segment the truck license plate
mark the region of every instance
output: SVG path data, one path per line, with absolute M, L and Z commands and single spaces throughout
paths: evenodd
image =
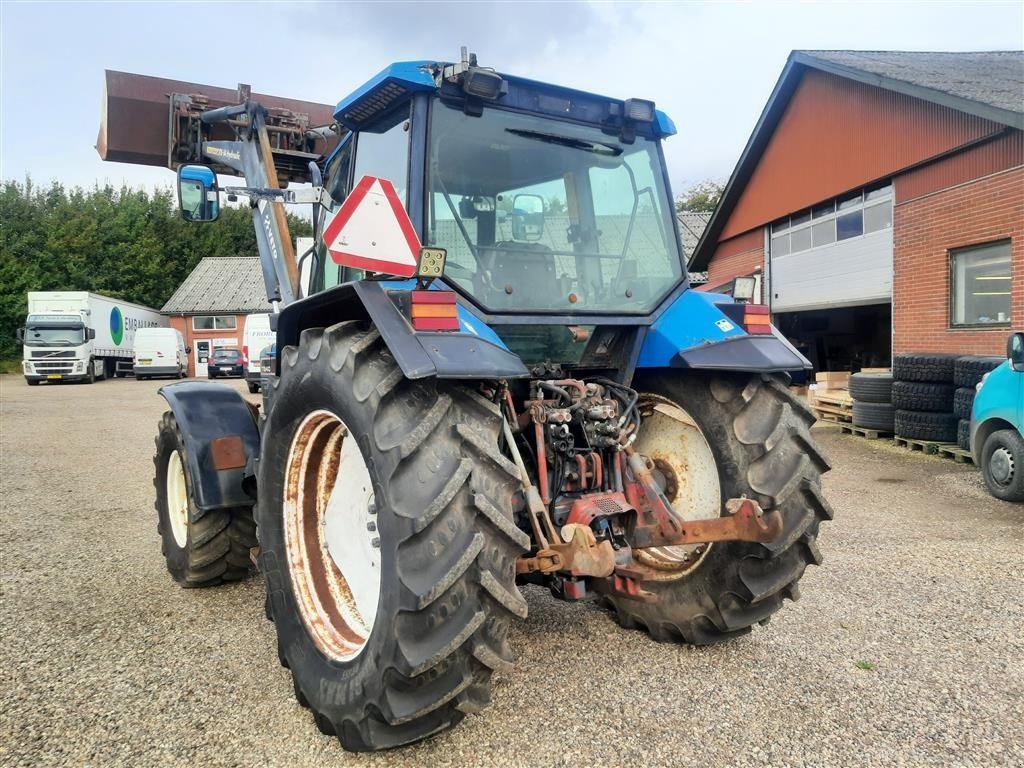
M 48 376 L 47 374 L 47 379 L 54 379 L 58 380 L 62 378 L 62 374 L 49 374 Z
M 149 364 L 153 361 L 150 359 L 139 359 L 138 363 L 143 364 Z

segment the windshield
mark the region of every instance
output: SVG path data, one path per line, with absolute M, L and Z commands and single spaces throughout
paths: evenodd
M 471 295 L 488 309 L 551 312 L 644 312 L 650 310 L 683 276 L 657 142 L 639 137 L 630 145 L 591 127 L 488 108 L 477 118 L 437 102 L 432 111 L 430 136 L 428 244 L 447 248 L 446 280 Z
M 79 322 L 78 324 L 29 326 L 26 328 L 24 345 L 29 346 L 78 346 L 85 342 L 85 327 Z

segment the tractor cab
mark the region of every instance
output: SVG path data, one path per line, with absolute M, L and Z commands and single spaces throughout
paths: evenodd
M 529 313 L 550 315 L 550 322 L 579 322 L 579 314 L 645 315 L 683 281 L 684 271 L 659 139 L 674 132 L 671 122 L 648 101 L 619 101 L 482 70 L 471 61 L 459 65 L 419 62 L 392 65 L 337 106 L 336 119 L 352 131 L 326 163 L 326 184 L 336 210 L 354 183 L 366 173 L 391 179 L 403 200 L 423 244 L 446 249 L 445 282 L 486 314 Z M 362 276 L 322 258 L 321 289 Z M 481 96 L 481 77 L 490 88 Z

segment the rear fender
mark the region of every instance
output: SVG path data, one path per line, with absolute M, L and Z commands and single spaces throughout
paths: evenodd
M 729 295 L 686 290 L 653 323 L 646 336 L 638 359 L 637 368 L 675 368 L 751 372 L 784 372 L 812 368 L 810 362 L 785 339 L 773 325 L 771 335 L 749 334 L 717 305 L 733 303 Z
M 159 391 L 168 403 L 180 430 L 187 454 L 187 464 L 192 483 L 193 500 L 197 508 L 204 510 L 232 507 L 248 507 L 254 504 L 252 469 L 259 455 L 259 436 L 255 408 L 230 386 L 206 382 L 183 382 L 162 387 Z
M 526 377 L 530 374 L 519 357 L 508 350 L 493 331 L 463 308 L 459 308 L 460 332 L 416 332 L 388 294 L 389 290 L 411 290 L 415 281 L 375 281 L 365 280 L 341 285 L 289 305 L 280 315 L 277 326 L 277 355 L 285 346 L 298 344 L 301 333 L 305 328 L 326 327 L 348 320 L 369 319 L 375 326 L 406 378 L 415 379 L 434 377 L 442 379 L 493 379 Z

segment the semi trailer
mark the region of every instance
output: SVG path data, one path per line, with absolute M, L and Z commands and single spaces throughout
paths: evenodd
M 657 641 L 702 644 L 728 641 L 769 620 L 797 591 L 806 566 L 819 563 L 818 526 L 833 516 L 820 484 L 828 464 L 809 431 L 815 418 L 787 386 L 788 373 L 810 365 L 772 326 L 766 308 L 690 289 L 661 146 L 675 126 L 650 100 L 612 98 L 499 73 L 464 52 L 459 60 L 393 63 L 336 105 L 330 125 L 319 129 L 287 109 L 266 107 L 241 85 L 234 104 L 204 96 L 200 85 L 168 96 L 170 132 L 155 110 L 139 111 L 135 146 L 152 133 L 147 159 L 167 158 L 178 173 L 182 215 L 199 223 L 217 218 L 221 195 L 249 198 L 259 244 L 276 346 L 258 410 L 228 386 L 201 382 L 166 385 L 154 459 L 157 517 L 167 569 L 184 588 L 212 586 L 249 576 L 253 557 L 266 583 L 266 617 L 275 624 L 279 661 L 291 671 L 296 696 L 321 730 L 358 752 L 395 747 L 436 734 L 489 705 L 492 673 L 514 665 L 508 629 L 528 617 L 521 585 L 543 585 L 557 600 L 598 600 L 624 628 L 642 629 Z M 294 258 L 282 209 L 292 203 L 313 204 L 314 247 Z M 219 188 L 216 173 L 242 175 L 246 186 Z M 299 289 L 299 274 L 309 268 L 309 296 Z M 124 92 L 161 94 L 143 83 Z
M 100 379 L 132 373 L 134 337 L 139 328 L 166 327 L 169 321 L 157 310 L 98 294 L 82 291 L 28 292 L 26 324 L 17 332 L 23 347 L 23 373 L 29 386 L 45 382 L 82 381 L 92 383 Z

